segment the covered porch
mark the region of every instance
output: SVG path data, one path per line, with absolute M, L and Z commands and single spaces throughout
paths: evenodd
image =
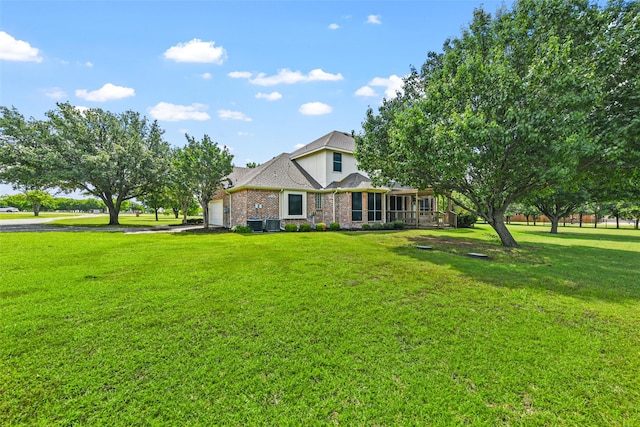
M 422 190 L 399 190 L 395 189 L 387 193 L 385 198 L 386 206 L 386 222 L 392 222 L 398 220 L 403 221 L 406 227 L 425 228 L 434 228 L 457 227 L 457 217 L 453 210 L 452 203 L 450 199 L 435 194 L 432 189 Z

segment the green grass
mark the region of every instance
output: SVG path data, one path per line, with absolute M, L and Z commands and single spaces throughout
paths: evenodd
M 4 220 L 23 219 L 49 218 L 53 218 L 62 217 L 84 215 L 81 213 L 59 212 L 40 212 L 38 217 L 34 216 L 33 212 L 21 211 L 23 212 L 11 213 L 0 213 L 0 221 Z
M 471 230 L 429 231 L 226 234 L 14 233 L 0 235 L 0 425 L 488 425 L 639 425 L 640 416 L 640 233 L 634 230 L 570 229 L 552 237 L 541 227 L 511 227 L 521 247 L 514 250 L 501 249 L 494 234 L 484 225 Z M 490 254 L 489 261 L 469 258 L 465 254 L 472 251 Z M 432 245 L 432 251 L 417 250 L 416 245 Z
M 158 216 L 157 222 L 154 214 L 142 214 L 138 216 L 134 214 L 120 214 L 118 218 L 121 227 L 149 227 L 167 225 L 177 225 L 182 224 L 182 217 L 177 219 L 172 215 L 167 216 L 162 214 Z M 109 217 L 106 213 L 89 217 L 77 218 L 66 218 L 49 223 L 49 225 L 64 226 L 102 227 L 107 227 L 109 222 Z

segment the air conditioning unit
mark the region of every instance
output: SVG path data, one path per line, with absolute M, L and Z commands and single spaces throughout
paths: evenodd
M 249 218 L 247 222 L 247 226 L 254 232 L 262 232 L 263 230 L 263 223 L 262 219 L 258 218 Z
M 266 219 L 266 222 L 265 227 L 266 231 L 271 232 L 280 231 L 280 220 L 278 219 Z

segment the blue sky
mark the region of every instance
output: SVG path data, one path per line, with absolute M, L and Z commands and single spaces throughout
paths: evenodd
M 440 51 L 446 38 L 457 36 L 471 20 L 473 9 L 480 6 L 492 13 L 504 3 L 496 1 L 437 0 L 389 1 L 268 1 L 206 1 L 57 1 L 3 0 L 0 4 L 0 105 L 17 107 L 23 115 L 40 119 L 59 102 L 67 101 L 79 107 L 98 107 L 115 113 L 133 109 L 160 123 L 166 140 L 175 147 L 185 145 L 184 132 L 199 138 L 205 134 L 231 149 L 236 165 L 243 166 L 250 161 L 262 163 L 283 152 L 290 152 L 333 130 L 359 132 L 368 107 L 377 107 L 385 96 L 392 96 L 411 66 L 421 67 L 428 51 Z M 8 192 L 3 185 L 0 194 Z

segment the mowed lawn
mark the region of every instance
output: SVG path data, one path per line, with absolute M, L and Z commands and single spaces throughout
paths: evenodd
M 510 425 L 623 426 L 640 425 L 640 231 L 566 228 L 553 237 L 542 227 L 512 226 L 521 249 L 503 250 L 493 232 L 482 224 L 473 230 L 376 232 L 331 232 L 252 234 L 126 234 L 104 232 L 0 233 L 0 425 L 392 425 Z M 466 257 L 467 251 L 489 254 L 489 261 Z

